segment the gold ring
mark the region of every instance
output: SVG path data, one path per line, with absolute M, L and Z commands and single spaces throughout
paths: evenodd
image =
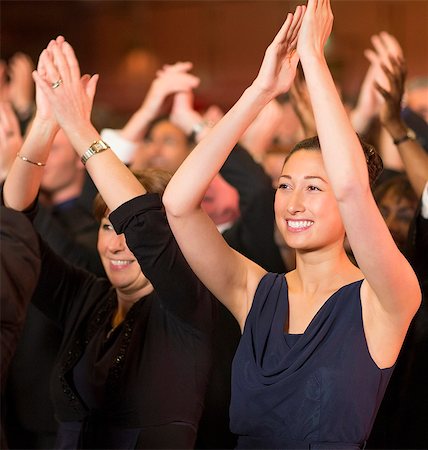
M 51 85 L 52 89 L 56 89 L 57 88 L 63 83 L 62 79 L 59 79 L 55 82 L 51 83 Z

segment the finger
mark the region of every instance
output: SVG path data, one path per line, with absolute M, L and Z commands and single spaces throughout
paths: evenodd
M 304 6 L 301 6 L 300 11 L 298 15 L 297 21 L 294 26 L 294 30 L 290 40 L 290 48 L 294 48 L 297 46 L 297 42 L 300 30 L 306 10 L 306 6 L 302 5 Z
M 63 52 L 63 48 L 61 48 L 59 44 L 55 41 L 53 41 L 51 52 L 52 54 L 54 63 L 58 70 L 59 74 L 59 78 L 68 85 L 71 83 L 71 75 L 69 66 L 66 58 Z M 79 78 L 80 81 L 80 75 Z
M 384 64 L 389 65 L 388 54 L 388 50 L 384 42 L 380 37 L 379 35 L 373 35 L 371 39 L 373 45 L 377 54 L 378 54 L 379 58 Z
M 78 61 L 73 48 L 72 47 L 66 40 L 62 45 L 62 52 L 64 56 L 67 63 L 69 72 L 71 76 L 72 80 L 80 80 L 80 69 Z
M 288 13 L 285 21 L 277 34 L 273 40 L 271 45 L 275 46 L 280 44 L 284 42 L 290 26 L 292 22 L 293 18 L 293 14 L 292 13 Z
M 192 69 L 193 67 L 193 63 L 188 61 L 186 62 L 176 62 L 175 64 L 171 65 L 164 65 L 163 68 L 164 71 L 179 72 L 186 72 Z
M 60 74 L 54 62 L 53 55 L 51 51 L 52 47 L 52 40 L 48 45 L 47 49 L 43 50 L 39 58 L 45 70 L 46 76 L 45 80 L 51 83 L 51 84 L 55 82 L 60 79 Z M 40 77 L 43 74 L 39 73 Z
M 47 75 L 46 67 L 45 64 L 44 59 L 43 52 L 47 52 L 44 49 L 39 57 L 39 59 L 37 65 L 37 70 L 41 77 L 45 79 L 46 79 Z
M 404 57 L 403 56 L 403 51 L 397 39 L 392 35 L 384 31 L 378 34 L 389 54 L 396 56 Z
M 374 84 L 376 90 L 386 102 L 390 102 L 391 101 L 391 97 L 390 93 L 376 82 Z
M 33 79 L 36 84 L 36 85 L 43 93 L 50 102 L 53 100 L 53 90 L 50 82 L 47 81 L 42 78 L 36 70 L 32 72 Z
M 286 40 L 291 43 L 292 41 L 296 40 L 300 27 L 301 21 L 302 23 L 303 10 L 302 6 L 298 5 L 295 10 L 291 24 L 287 33 L 287 35 Z
M 403 94 L 406 75 L 406 70 L 402 63 L 394 57 L 390 56 L 390 61 L 393 68 L 392 74 L 393 76 L 393 82 L 396 88 L 402 97 Z
M 99 76 L 100 75 L 96 74 L 92 76 L 87 83 L 85 90 L 92 103 L 95 96 L 97 85 L 99 80 Z
M 312 13 L 316 10 L 318 5 L 318 1 L 316 0 L 308 0 L 307 5 L 307 12 L 308 10 L 311 14 Z
M 367 49 L 365 50 L 364 51 L 364 55 L 372 65 L 380 65 L 380 60 L 379 56 L 376 52 L 371 49 Z

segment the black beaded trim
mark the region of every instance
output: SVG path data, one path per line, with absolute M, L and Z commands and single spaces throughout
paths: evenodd
M 134 330 L 136 318 L 138 317 L 141 308 L 144 301 L 140 300 L 134 304 L 128 312 L 124 321 L 120 339 L 121 340 L 118 352 L 109 371 L 106 383 L 106 391 L 109 392 L 118 394 L 118 387 L 120 378 L 125 364 L 127 351 L 131 340 L 132 334 Z
M 108 298 L 104 301 L 102 306 L 98 310 L 95 316 L 89 320 L 89 325 L 87 325 L 87 330 L 77 331 L 76 336 L 84 336 L 84 339 L 76 338 L 67 352 L 65 359 L 62 361 L 60 370 L 59 379 L 63 392 L 68 398 L 70 406 L 76 411 L 80 413 L 82 410 L 82 404 L 78 396 L 65 378 L 65 374 L 71 369 L 72 369 L 84 351 L 88 343 L 103 322 L 113 310 L 117 303 L 115 291 L 113 289 Z

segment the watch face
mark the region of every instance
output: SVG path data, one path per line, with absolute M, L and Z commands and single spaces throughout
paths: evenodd
M 106 144 L 102 141 L 97 141 L 91 146 L 95 152 L 97 152 L 99 151 L 107 148 Z

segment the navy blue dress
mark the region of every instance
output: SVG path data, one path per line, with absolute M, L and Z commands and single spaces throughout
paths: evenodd
M 363 327 L 360 294 L 361 280 L 342 287 L 327 299 L 301 336 L 284 334 L 284 326 L 288 313 L 288 288 L 284 274 L 267 273 L 262 279 L 257 289 L 233 363 L 232 371 L 231 430 L 238 435 L 238 448 L 325 449 L 354 449 L 364 447 L 393 369 L 379 369 L 369 354 Z

